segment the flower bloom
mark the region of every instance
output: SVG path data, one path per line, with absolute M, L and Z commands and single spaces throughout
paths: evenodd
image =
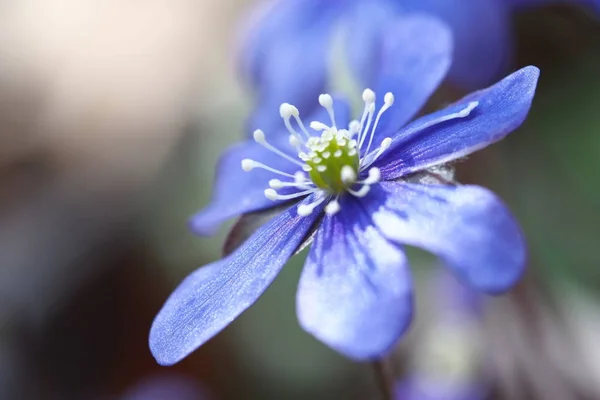
M 479 89 L 492 83 L 507 71 L 512 62 L 513 40 L 512 13 L 520 9 L 557 3 L 587 6 L 600 11 L 600 0 L 364 0 L 272 0 L 259 7 L 245 30 L 240 49 L 240 70 L 260 101 L 250 124 L 267 130 L 274 129 L 269 122 L 278 105 L 285 101 L 291 102 L 304 111 L 317 95 L 327 90 L 329 78 L 336 66 L 336 59 L 343 58 L 362 88 L 371 87 L 383 43 L 398 31 L 390 31 L 389 27 L 423 14 L 437 17 L 449 26 L 455 41 L 453 60 L 448 78 L 455 84 L 471 89 Z M 413 36 L 397 38 L 404 41 L 405 46 L 412 46 Z
M 194 272 L 179 285 L 158 314 L 150 331 L 150 348 L 160 365 L 175 364 L 224 328 L 259 298 L 295 251 L 314 233 L 314 240 L 300 280 L 297 295 L 297 315 L 303 328 L 331 347 L 355 360 L 375 359 L 386 353 L 402 335 L 412 318 L 412 283 L 402 245 L 418 246 L 437 255 L 465 284 L 487 293 L 500 293 L 511 287 L 521 276 L 527 258 L 522 233 L 508 210 L 496 196 L 482 187 L 414 183 L 415 176 L 454 161 L 503 138 L 521 124 L 530 108 L 540 70 L 532 66 L 521 69 L 488 89 L 478 91 L 438 111 L 407 124 L 444 77 L 451 60 L 450 33 L 439 23 L 420 21 L 419 26 L 398 25 L 400 35 L 405 28 L 430 45 L 406 46 L 401 40 L 388 44 L 375 89 L 363 91 L 364 111 L 351 121 L 349 107 L 343 99 L 325 94 L 318 96 L 319 106 L 311 117 L 303 121 L 297 108 L 287 103 L 278 107 L 287 135 L 280 132 L 270 136 L 256 129 L 253 139 L 227 150 L 218 166 L 213 202 L 190 220 L 193 231 L 209 235 L 226 219 L 243 214 L 277 207 L 285 210 L 261 227 L 231 254 Z

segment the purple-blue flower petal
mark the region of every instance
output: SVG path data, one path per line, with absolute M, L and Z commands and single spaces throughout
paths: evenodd
M 493 82 L 506 68 L 509 64 L 512 51 L 512 40 L 509 10 L 503 0 L 402 0 L 402 4 L 409 10 L 429 13 L 440 18 L 449 25 L 453 34 L 455 45 L 453 63 L 449 75 L 453 82 L 473 89 L 480 88 Z
M 267 131 L 278 127 L 278 108 L 281 103 L 286 102 L 296 105 L 301 111 L 310 112 L 317 106 L 316 98 L 326 88 L 328 53 L 331 34 L 338 9 L 337 2 L 324 2 L 320 0 L 287 0 L 277 2 L 269 7 L 246 32 L 247 37 L 242 47 L 241 60 L 242 70 L 255 92 L 257 106 L 250 118 L 248 125 L 251 129 L 259 127 Z
M 189 225 L 192 231 L 200 235 L 213 235 L 222 222 L 230 218 L 249 212 L 273 207 L 281 203 L 270 200 L 265 197 L 264 193 L 270 179 L 282 177 L 271 172 L 257 168 L 248 172 L 243 171 L 241 167 L 241 160 L 249 158 L 285 172 L 292 174 L 299 169 L 297 165 L 276 155 L 253 141 L 248 141 L 234 145 L 224 152 L 219 161 L 217 167 L 212 199 L 209 205 L 190 218 Z M 284 134 L 278 138 L 274 138 L 274 143 L 287 143 L 287 138 Z
M 301 217 L 297 215 L 296 208 L 292 207 L 263 226 L 236 251 L 226 258 L 199 269 L 187 277 L 175 290 L 167 300 L 153 322 L 149 339 L 150 350 L 160 365 L 171 365 L 181 360 L 218 333 L 255 302 L 273 281 L 283 266 L 302 241 L 317 218 L 321 209 L 316 210 L 311 216 Z M 311 201 L 311 195 L 305 202 Z
M 395 97 L 395 104 L 383 114 L 376 132 L 375 143 L 379 143 L 385 137 L 393 134 L 415 116 L 445 77 L 451 63 L 452 47 L 452 35 L 444 23 L 437 19 L 422 15 L 408 14 L 387 27 L 383 40 L 383 47 L 376 80 L 366 86 L 372 86 L 378 96 L 377 103 L 377 110 L 382 106 L 385 93 L 392 92 Z M 371 61 L 376 65 L 378 61 Z
M 521 277 L 526 263 L 526 249 L 523 235 L 516 221 L 504 204 L 492 192 L 480 187 L 467 185 L 454 187 L 450 186 L 421 185 L 395 182 L 386 182 L 372 188 L 366 199 L 373 199 L 364 203 L 368 211 L 372 213 L 375 224 L 388 239 L 398 243 L 420 247 L 437 255 L 465 282 L 475 289 L 492 294 L 506 291 Z
M 247 158 L 260 162 L 284 172 L 292 174 L 300 169 L 298 165 L 294 164 L 267 150 L 252 140 L 231 146 L 221 157 L 217 169 L 212 199 L 209 205 L 190 218 L 189 225 L 191 230 L 200 235 L 212 235 L 224 221 L 242 214 L 273 207 L 280 204 L 280 200 L 275 202 L 267 199 L 264 194 L 264 190 L 268 188 L 269 179 L 291 180 L 268 171 L 257 168 L 249 172 L 244 172 L 241 168 L 241 161 Z M 285 129 L 283 121 L 278 115 L 280 126 L 275 134 L 265 133 L 268 142 L 292 157 L 297 157 L 296 151 L 289 144 L 289 133 Z M 347 126 L 350 120 L 350 107 L 346 99 L 341 96 L 333 96 L 333 104 L 337 126 L 342 127 Z M 316 135 L 308 126 L 309 121 L 317 120 L 330 125 L 330 119 L 325 109 L 320 107 L 304 120 L 310 133 Z M 295 192 L 293 188 L 279 189 L 280 194 Z
M 463 382 L 451 381 L 449 377 L 445 380 L 432 376 L 423 376 L 415 375 L 398 382 L 395 388 L 395 394 L 394 398 L 398 400 L 482 400 L 486 398 L 489 391 L 482 383 L 476 382 Z
M 297 314 L 302 327 L 327 345 L 353 359 L 361 360 L 378 358 L 389 351 L 408 326 L 412 313 L 411 281 L 405 256 L 399 248 L 387 241 L 375 227 L 358 200 L 350 195 L 341 199 L 341 211 L 333 216 L 325 216 L 318 230 L 300 280 L 297 296 Z
M 489 88 L 473 93 L 444 109 L 420 118 L 395 134 L 391 147 L 374 164 L 381 168 L 383 179 L 392 179 L 423 169 L 455 160 L 487 146 L 501 139 L 521 125 L 529 111 L 536 87 L 539 74 L 539 68 L 529 66 L 515 72 Z M 467 109 L 468 105 L 476 100 L 479 104 L 467 116 L 436 124 L 431 127 L 432 123 L 444 117 Z

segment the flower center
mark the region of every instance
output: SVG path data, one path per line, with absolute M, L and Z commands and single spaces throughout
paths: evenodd
M 280 107 L 280 114 L 289 133 L 289 143 L 295 151 L 295 157 L 289 154 L 290 149 L 285 150 L 278 149 L 267 141 L 263 130 L 255 130 L 254 140 L 267 149 L 297 166 L 298 170 L 293 174 L 279 170 L 254 160 L 244 159 L 241 163 L 242 169 L 247 172 L 257 168 L 265 169 L 288 180 L 272 179 L 268 182 L 269 187 L 263 192 L 267 198 L 274 201 L 289 200 L 313 194 L 315 199 L 311 204 L 299 204 L 297 211 L 300 216 L 309 216 L 317 206 L 326 201 L 325 212 L 333 215 L 340 210 L 339 197 L 345 193 L 358 197 L 364 197 L 369 193 L 370 187 L 381 179 L 379 168 L 370 166 L 390 147 L 392 139 L 387 137 L 382 140 L 378 147 L 370 151 L 378 124 L 383 113 L 394 104 L 394 96 L 389 92 L 384 95 L 384 104 L 375 115 L 375 92 L 366 88 L 362 97 L 365 105 L 361 120 L 353 120 L 346 129 L 337 129 L 335 118 L 332 97 L 328 94 L 319 95 L 319 103 L 328 113 L 332 125 L 317 121 L 311 121 L 310 128 L 315 132 L 309 133 L 299 115 L 298 108 L 284 102 Z M 472 110 L 478 106 L 478 102 L 474 101 L 469 103 L 463 110 L 440 117 L 420 126 L 423 129 L 445 121 L 468 116 Z M 298 130 L 291 125 L 292 118 L 296 123 Z M 286 194 L 281 194 L 277 190 L 286 190 Z M 298 191 L 290 193 L 290 187 Z M 366 178 L 358 180 L 366 174 Z
M 359 157 L 357 147 L 357 141 L 349 137 L 348 131 L 342 130 L 338 131 L 326 129 L 320 137 L 313 137 L 308 140 L 307 145 L 309 152 L 299 154 L 300 159 L 306 162 L 308 173 L 311 180 L 317 187 L 334 194 L 342 193 L 356 181 L 359 171 Z

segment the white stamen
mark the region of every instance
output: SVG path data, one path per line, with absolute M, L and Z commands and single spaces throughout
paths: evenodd
M 349 136 L 352 137 L 357 134 L 360 130 L 361 125 L 359 121 L 355 120 L 352 120 L 349 125 Z
M 376 97 L 375 92 L 368 88 L 364 90 L 362 96 L 363 101 L 368 105 L 375 102 Z
M 280 106 L 280 114 L 281 118 L 288 120 L 293 116 L 295 115 L 299 115 L 299 113 L 298 109 L 294 106 L 288 103 L 282 103 Z
M 308 172 L 312 171 L 312 167 L 308 165 L 304 165 L 302 168 L 303 171 Z
M 275 189 L 279 189 L 283 187 L 283 183 L 281 180 L 277 179 L 271 179 L 269 182 L 269 184 L 270 188 Z
M 394 101 L 394 96 L 391 92 L 387 92 L 384 97 L 384 105 L 380 109 L 378 113 L 372 128 L 370 132 L 369 139 L 366 149 L 364 154 L 368 154 L 378 125 L 382 115 L 393 105 Z M 361 149 L 364 139 L 364 137 L 360 144 Z
M 341 207 L 337 199 L 338 198 L 331 200 L 325 207 L 325 212 L 329 215 L 333 215 L 340 211 Z
M 446 115 L 439 118 L 431 121 L 427 123 L 422 126 L 418 127 L 418 130 L 423 130 L 444 122 L 459 118 L 464 118 L 470 115 L 471 112 L 479 105 L 479 101 L 473 101 L 468 103 L 468 105 L 463 109 L 457 112 Z
M 375 109 L 375 105 L 374 103 L 370 103 L 365 106 L 367 110 L 367 121 L 365 125 L 363 127 L 362 131 L 359 136 L 360 136 L 359 143 L 359 148 L 362 148 L 362 146 L 367 136 L 370 129 L 371 123 L 372 123 Z
M 337 158 L 341 157 L 342 153 L 342 151 L 340 150 L 336 150 L 333 155 L 334 155 L 335 158 Z
M 376 153 L 372 156 L 368 155 L 364 158 L 363 159 L 361 165 L 362 163 L 361 169 L 363 170 L 367 168 L 371 165 L 389 148 L 393 140 L 389 137 L 385 137 L 387 138 L 384 138 L 379 148 Z M 370 157 L 369 161 L 366 161 L 368 156 L 371 156 Z
M 303 153 L 301 151 L 301 147 L 303 144 L 298 138 L 298 137 L 294 135 L 290 135 L 289 137 L 289 141 L 290 145 L 294 148 L 299 155 Z
M 332 128 L 336 129 L 335 117 L 334 113 L 333 104 L 333 100 L 330 94 L 321 94 L 319 97 L 319 101 L 320 105 L 326 109 L 328 113 L 332 123 Z
M 309 215 L 313 212 L 315 208 L 328 198 L 328 196 L 322 196 L 322 197 L 312 203 L 306 205 L 304 204 L 300 204 L 297 208 L 297 212 L 299 216 L 304 217 Z
M 294 181 L 297 183 L 307 182 L 312 183 L 306 179 L 306 175 L 301 171 L 297 171 L 294 175 Z
M 319 189 L 314 188 L 307 190 L 286 195 L 282 195 L 277 193 L 274 189 L 269 188 L 264 191 L 265 197 L 266 197 L 270 200 L 288 200 L 292 199 L 313 193 Z
M 345 165 L 341 168 L 340 173 L 340 178 L 343 183 L 347 185 L 348 184 L 354 183 L 356 181 L 357 177 L 355 170 L 350 166 L 346 165 Z
M 299 116 L 300 115 L 293 115 L 297 123 L 306 137 L 309 138 L 312 136 L 310 134 L 307 130 L 302 120 Z
M 328 151 L 324 152 L 321 154 L 323 159 L 328 159 L 331 155 L 332 154 Z
M 355 191 L 349 188 L 347 190 L 348 192 L 356 197 L 363 197 L 367 195 L 370 190 L 370 186 L 368 185 L 364 185 L 357 191 Z
M 266 141 L 264 132 L 262 130 L 258 129 L 253 132 L 254 139 L 256 142 L 274 153 L 301 167 L 305 165 L 292 157 L 284 153 L 278 149 L 271 145 Z
M 267 199 L 274 201 L 276 201 L 278 197 L 278 193 L 273 189 L 269 188 L 264 190 L 264 194 Z
M 323 165 L 319 165 L 316 167 L 318 172 L 325 172 L 327 169 L 327 167 Z
M 241 163 L 242 169 L 247 172 L 251 171 L 255 168 L 259 168 L 264 169 L 277 174 L 293 178 L 295 176 L 290 174 L 289 174 L 266 165 L 250 159 L 244 159 Z
M 314 130 L 316 131 L 320 131 L 329 130 L 330 128 L 330 127 L 323 123 L 319 121 L 312 121 L 309 126 Z
M 371 185 L 376 183 L 380 181 L 381 177 L 381 173 L 379 168 L 375 167 L 374 167 L 370 169 L 368 173 L 368 177 L 362 181 L 358 181 L 357 183 L 361 183 L 365 185 Z

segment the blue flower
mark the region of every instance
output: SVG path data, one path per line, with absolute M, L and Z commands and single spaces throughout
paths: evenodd
M 421 327 L 410 346 L 411 360 L 407 363 L 412 367 L 394 387 L 397 400 L 482 400 L 488 398 L 491 386 L 483 371 L 486 363 L 481 325 L 482 305 L 484 299 L 481 294 L 462 284 L 444 270 L 437 270 L 431 285 L 433 300 L 426 325 Z
M 348 103 L 327 94 L 317 96 L 321 107 L 304 123 L 297 108 L 287 103 L 278 108 L 288 135 L 278 131 L 267 137 L 261 129 L 254 132 L 254 139 L 228 149 L 218 165 L 213 202 L 190 221 L 197 233 L 210 234 L 225 220 L 249 212 L 283 206 L 285 210 L 265 224 L 230 255 L 195 271 L 173 292 L 154 321 L 149 338 L 151 351 L 161 365 L 176 363 L 215 335 L 257 300 L 304 241 L 314 232 L 314 240 L 302 274 L 297 294 L 297 315 L 303 328 L 334 349 L 356 360 L 375 359 L 388 351 L 406 330 L 412 316 L 412 284 L 402 245 L 418 246 L 439 256 L 454 273 L 473 288 L 488 293 L 504 292 L 521 277 L 527 255 L 521 231 L 506 207 L 495 195 L 482 187 L 414 183 L 415 174 L 452 162 L 503 138 L 521 124 L 529 110 L 540 71 L 533 66 L 519 70 L 493 86 L 474 93 L 434 113 L 408 123 L 445 75 L 451 59 L 450 33 L 443 26 L 429 19 L 394 25 L 394 38 L 414 35 L 414 47 L 401 40 L 390 41 L 384 49 L 376 87 L 379 97 L 370 89 L 363 91 L 364 113 L 351 122 Z M 401 97 L 396 103 L 392 92 Z
M 335 57 L 345 57 L 360 87 L 373 87 L 382 43 L 395 33 L 387 28 L 419 13 L 426 13 L 439 18 L 450 27 L 454 37 L 455 47 L 449 78 L 456 84 L 472 89 L 477 89 L 488 85 L 504 73 L 511 64 L 513 49 L 512 12 L 525 7 L 556 3 L 568 3 L 586 5 L 596 4 L 600 11 L 600 0 L 350 0 L 275 0 L 259 9 L 244 33 L 240 54 L 241 72 L 255 91 L 259 106 L 249 123 L 251 128 L 274 129 L 277 106 L 285 101 L 291 102 L 304 111 L 318 94 L 328 89 Z M 405 37 L 405 45 L 411 46 L 412 37 Z

